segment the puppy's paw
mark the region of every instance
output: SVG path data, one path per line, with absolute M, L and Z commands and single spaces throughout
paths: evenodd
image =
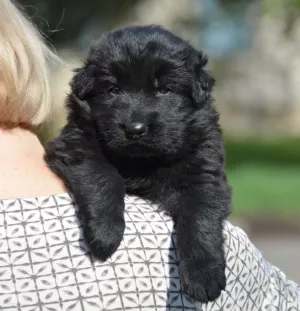
M 226 286 L 225 267 L 223 263 L 220 263 L 216 260 L 210 260 L 203 263 L 203 259 L 198 260 L 196 259 L 183 259 L 180 264 L 180 277 L 183 289 L 183 290 L 190 298 L 199 302 L 206 303 L 210 301 L 213 301 L 220 296 L 222 290 L 224 290 Z
M 117 249 L 122 241 L 125 227 L 125 222 L 123 218 L 117 222 L 110 222 L 98 221 L 94 220 L 86 222 L 83 232 L 85 240 L 88 245 L 93 256 L 102 261 L 106 261 Z

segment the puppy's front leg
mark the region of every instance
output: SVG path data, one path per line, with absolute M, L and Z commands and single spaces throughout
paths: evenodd
M 49 142 L 46 147 L 46 154 L 45 158 L 48 165 L 60 178 L 62 178 L 66 185 L 73 194 L 80 213 L 82 217 L 84 229 L 84 237 L 89 246 L 91 251 L 94 256 L 104 261 L 114 253 L 122 240 L 125 226 L 124 217 L 124 186 L 122 178 L 115 169 L 105 158 L 98 144 L 96 139 L 84 137 L 84 133 L 77 128 L 70 126 L 66 126 L 59 137 Z
M 208 184 L 200 188 L 196 187 L 180 194 L 178 213 L 176 218 L 177 244 L 180 256 L 180 273 L 183 289 L 187 294 L 191 298 L 201 302 L 206 302 L 211 301 L 217 298 L 225 287 L 226 283 L 225 274 L 225 261 L 223 247 L 223 222 L 228 214 L 228 207 L 230 200 L 230 195 L 226 186 L 222 187 L 218 187 L 212 184 Z

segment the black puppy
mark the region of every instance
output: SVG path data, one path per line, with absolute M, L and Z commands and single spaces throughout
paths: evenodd
M 124 228 L 124 193 L 137 195 L 160 205 L 172 216 L 176 224 L 177 244 L 181 261 L 180 270 L 183 289 L 192 298 L 204 302 L 217 298 L 225 285 L 225 265 L 222 230 L 224 220 L 230 212 L 231 193 L 226 181 L 224 166 L 224 154 L 221 130 L 218 124 L 218 116 L 213 107 L 211 93 L 214 81 L 203 68 L 207 61 L 206 57 L 183 40 L 158 26 L 128 27 L 109 33 L 104 39 L 93 46 L 85 64 L 77 73 L 72 83 L 72 92 L 67 101 L 69 111 L 68 122 L 60 136 L 49 143 L 46 149 L 46 160 L 50 168 L 63 179 L 73 194 L 82 214 L 85 238 L 93 254 L 104 261 L 114 253 L 122 239 Z

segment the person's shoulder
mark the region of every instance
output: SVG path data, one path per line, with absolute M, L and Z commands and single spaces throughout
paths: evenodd
M 21 211 L 29 210 L 40 209 L 44 207 L 49 207 L 47 208 L 56 207 L 71 206 L 75 205 L 75 203 L 72 194 L 67 192 L 63 192 L 55 194 L 38 196 L 18 197 L 6 199 L 0 199 L 0 204 L 1 210 L 7 211 L 12 210 L 10 211 L 14 211 L 23 210 Z

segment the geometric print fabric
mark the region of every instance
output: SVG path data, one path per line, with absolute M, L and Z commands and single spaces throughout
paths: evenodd
M 220 297 L 215 301 L 203 306 L 203 311 L 230 311 L 300 311 L 300 287 L 295 283 L 287 279 L 284 273 L 272 265 L 264 258 L 260 252 L 250 241 L 244 231 L 226 222 L 224 229 L 225 244 L 226 266 L 226 291 L 223 291 Z
M 258 250 L 254 248 L 243 231 L 225 222 L 224 234 L 226 242 L 227 272 L 227 289 L 215 302 L 202 306 L 189 300 L 182 292 L 178 272 L 179 259 L 175 248 L 176 236 L 173 230 L 173 223 L 169 216 L 144 200 L 134 197 L 126 197 L 125 219 L 126 225 L 124 237 L 120 246 L 110 259 L 103 263 L 92 258 L 83 240 L 81 224 L 77 217 L 72 197 L 68 194 L 43 197 L 0 201 L 0 310 L 9 311 L 33 311 L 37 310 L 54 311 L 64 310 L 68 311 L 121 310 L 139 311 L 192 310 L 204 311 L 229 310 L 285 310 L 292 311 L 300 310 L 300 289 L 292 282 L 287 281 L 282 273 L 264 260 Z

